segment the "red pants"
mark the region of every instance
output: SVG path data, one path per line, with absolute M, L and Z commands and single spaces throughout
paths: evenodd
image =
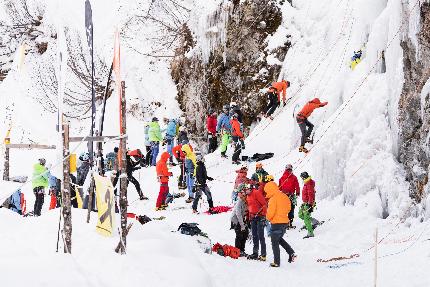
M 169 191 L 169 189 L 168 184 L 162 184 L 161 186 L 160 184 L 160 189 L 159 194 L 157 198 L 156 205 L 157 208 L 161 207 L 162 204 L 165 204 L 166 198 Z

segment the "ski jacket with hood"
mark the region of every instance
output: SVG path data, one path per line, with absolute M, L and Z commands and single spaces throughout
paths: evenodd
M 160 127 L 158 122 L 151 122 L 149 125 L 149 132 L 148 130 L 149 140 L 151 142 L 160 142 L 163 140 Z
M 47 168 L 39 163 L 38 163 L 33 166 L 32 183 L 32 187 L 33 189 L 39 187 L 47 188 L 48 186 L 48 172 Z
M 298 180 L 296 176 L 289 170 L 285 170 L 283 175 L 282 176 L 279 180 L 279 187 L 282 192 L 288 195 L 295 195 L 299 196 L 300 194 L 300 188 Z
M 320 98 L 314 98 L 313 100 L 308 102 L 297 115 L 298 118 L 308 118 L 316 108 L 324 107 L 324 106 L 328 104 L 328 102 L 325 102 L 321 103 L 319 99 Z
M 266 193 L 266 197 L 269 199 L 267 212 L 265 217 L 273 224 L 285 224 L 289 222 L 288 214 L 291 209 L 291 204 L 290 200 L 287 195 L 286 195 L 280 191 L 276 183 L 272 181 L 265 184 L 264 190 Z
M 244 138 L 243 134 L 241 130 L 241 126 L 238 120 L 237 119 L 233 119 L 230 121 L 231 127 L 231 132 L 232 136 L 241 138 L 242 139 Z
M 231 133 L 231 127 L 230 120 L 230 116 L 224 112 L 219 116 L 217 124 L 216 131 L 219 132 L 223 129 L 225 131 L 229 133 Z
M 239 226 L 243 229 L 245 229 L 246 225 L 245 224 L 245 219 L 247 211 L 247 207 L 246 203 L 242 198 L 238 197 L 238 200 L 237 200 L 232 213 L 231 217 L 231 221 L 233 225 L 241 225 Z
M 258 189 L 252 189 L 250 194 L 247 195 L 247 200 L 250 219 L 254 218 L 256 216 L 261 216 L 265 217 L 266 216 L 267 208 L 267 203 L 265 198 L 264 197 L 262 192 Z
M 217 117 L 212 115 L 209 115 L 207 118 L 207 130 L 209 134 L 215 135 L 217 130 Z
M 186 144 L 182 146 L 182 150 L 185 154 L 185 167 L 187 171 L 187 172 L 191 172 L 195 177 L 196 173 L 196 156 L 189 145 L 187 144 Z
M 315 183 L 310 177 L 304 180 L 304 185 L 302 191 L 302 199 L 303 203 L 305 203 L 311 206 L 313 206 L 313 205 L 315 201 Z
M 174 119 L 170 119 L 167 126 L 166 131 L 166 139 L 173 139 L 176 135 L 177 124 L 175 120 Z
M 196 181 L 198 185 L 202 186 L 206 186 L 206 184 L 208 177 L 206 168 L 204 162 L 200 161 L 196 163 Z
M 163 152 L 159 161 L 157 162 L 156 167 L 157 176 L 161 184 L 166 183 L 168 183 L 169 179 L 169 176 L 172 176 L 172 173 L 168 171 L 167 161 L 169 160 L 170 156 L 168 152 Z
M 286 81 L 282 81 L 280 82 L 274 82 L 272 83 L 272 87 L 273 87 L 277 90 L 278 98 L 278 102 L 280 102 L 280 96 L 282 92 L 282 100 L 285 101 L 286 99 L 286 91 L 288 87 L 288 83 Z

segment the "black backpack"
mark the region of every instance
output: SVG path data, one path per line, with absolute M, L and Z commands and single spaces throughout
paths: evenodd
M 198 223 L 183 223 L 178 227 L 178 231 L 180 231 L 182 235 L 183 234 L 192 236 L 201 234 L 202 233 L 199 227 L 197 227 Z

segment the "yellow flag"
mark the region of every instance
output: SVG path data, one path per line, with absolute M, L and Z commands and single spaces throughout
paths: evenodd
M 97 232 L 105 236 L 112 236 L 114 228 L 115 216 L 115 205 L 113 188 L 112 183 L 109 178 L 94 174 L 94 178 L 96 187 L 96 192 L 98 215 L 98 222 L 96 228 Z

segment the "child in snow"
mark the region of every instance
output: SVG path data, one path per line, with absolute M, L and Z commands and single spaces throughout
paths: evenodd
M 271 225 L 271 236 L 272 248 L 274 256 L 274 262 L 269 265 L 272 267 L 280 267 L 280 251 L 279 244 L 283 247 L 289 255 L 288 263 L 293 262 L 296 256 L 293 249 L 291 247 L 283 238 L 287 228 L 289 220 L 288 218 L 288 214 L 291 208 L 291 203 L 287 195 L 283 194 L 279 189 L 275 182 L 271 181 L 266 184 L 264 189 L 266 193 L 266 196 L 269 200 L 266 218 L 270 221 Z
M 246 256 L 245 249 L 245 244 L 247 240 L 249 233 L 247 222 L 247 209 L 248 211 L 246 200 L 246 193 L 241 191 L 238 195 L 238 199 L 233 209 L 231 220 L 231 229 L 234 229 L 236 234 L 235 243 L 235 247 L 241 250 L 241 256 Z
M 299 218 L 303 220 L 305 224 L 308 234 L 303 239 L 314 237 L 313 227 L 311 214 L 315 205 L 315 182 L 311 178 L 307 172 L 301 172 L 300 176 L 304 182 L 304 185 L 302 189 L 302 199 L 303 203 L 300 208 L 299 213 Z

